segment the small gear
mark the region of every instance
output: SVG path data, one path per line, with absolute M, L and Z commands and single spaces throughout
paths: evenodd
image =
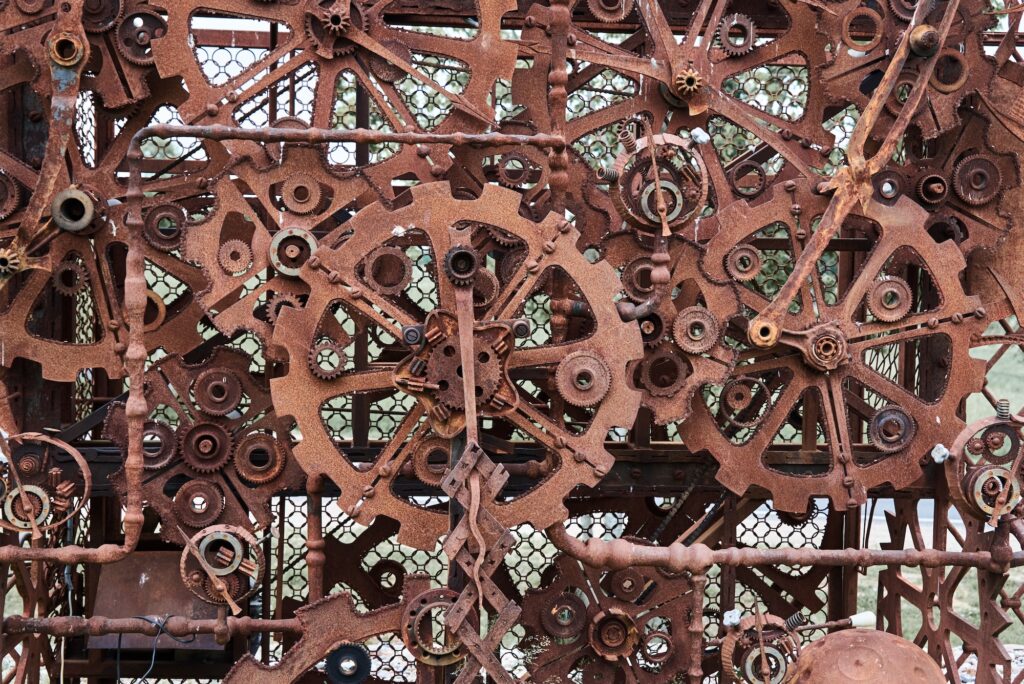
M 506 187 L 516 188 L 528 182 L 534 166 L 530 159 L 520 152 L 509 152 L 502 155 L 497 165 L 498 182 Z
M 732 279 L 738 282 L 748 282 L 754 279 L 761 272 L 763 261 L 760 251 L 751 245 L 741 244 L 732 248 L 725 256 L 725 270 Z
M 325 58 L 345 56 L 352 53 L 356 47 L 355 43 L 345 39 L 343 35 L 349 28 L 357 23 L 352 14 L 353 7 L 347 2 L 308 0 L 308 5 L 305 11 L 304 29 L 307 36 L 316 46 L 316 53 Z
M 396 296 L 405 291 L 412 279 L 414 268 L 412 261 L 401 248 L 392 246 L 380 246 L 373 250 L 365 259 L 364 278 L 368 285 L 377 292 L 386 296 Z
M 645 589 L 647 583 L 641 572 L 638 569 L 630 567 L 615 572 L 611 574 L 609 581 L 611 592 L 616 598 L 623 601 L 634 602 L 641 596 Z
M 170 464 L 176 453 L 175 432 L 166 422 L 150 420 L 143 424 L 143 469 L 153 471 L 158 470 Z
M 559 394 L 570 404 L 583 408 L 593 407 L 600 403 L 608 393 L 611 385 L 611 373 L 606 363 L 597 355 L 588 351 L 580 350 L 572 353 L 562 359 L 556 368 L 555 379 Z
M 180 247 L 184 226 L 187 220 L 186 210 L 178 204 L 168 203 L 150 209 L 146 216 L 143 230 L 143 234 L 147 242 L 155 248 L 166 253 L 170 253 Z
M 21 198 L 21 190 L 20 186 L 12 177 L 2 170 L 0 170 L 0 220 L 6 219 L 18 208 Z
M 281 185 L 281 200 L 285 208 L 292 213 L 299 215 L 309 214 L 316 210 L 324 196 L 319 182 L 310 174 L 299 172 L 289 176 Z
M 909 22 L 913 17 L 917 4 L 915 0 L 889 0 L 888 4 L 894 15 L 904 22 Z
M 754 427 L 760 423 L 765 414 L 762 410 L 751 416 L 740 416 L 744 411 L 752 405 L 755 396 L 768 398 L 772 397 L 766 385 L 761 379 L 749 376 L 742 376 L 729 380 L 724 386 L 721 394 L 724 408 L 729 409 L 722 414 L 729 423 L 736 427 L 743 428 Z
M 412 464 L 415 475 L 422 482 L 430 486 L 439 487 L 447 469 L 450 457 L 451 441 L 440 437 L 432 436 L 421 441 L 412 455 Z
M 326 6 L 321 5 L 320 12 L 320 17 L 324 30 L 332 33 L 336 36 L 341 35 L 351 27 L 351 21 L 349 3 L 344 0 L 338 0 Z
M 240 440 L 235 450 L 233 461 L 233 467 L 240 478 L 251 485 L 262 485 L 270 482 L 277 478 L 284 470 L 287 459 L 283 447 L 272 435 L 265 433 L 253 433 Z
M 218 250 L 217 258 L 219 265 L 224 272 L 234 277 L 247 271 L 253 262 L 253 255 L 251 247 L 240 239 L 232 239 L 223 243 Z
M 131 14 L 127 16 L 117 24 L 115 45 L 119 53 L 129 62 L 138 66 L 149 66 L 155 62 L 151 47 L 152 40 L 161 38 L 166 35 L 167 29 L 166 21 L 156 12 L 142 9 L 138 9 Z
M 218 578 L 224 583 L 226 593 L 230 595 L 232 599 L 237 601 L 248 589 L 242 584 L 242 579 L 236 574 L 231 574 Z M 222 593 L 216 590 L 212 579 L 204 574 L 202 582 L 202 588 L 206 600 L 211 603 L 218 605 L 227 604 Z
M 891 453 L 902 450 L 912 441 L 916 433 L 917 425 L 913 418 L 900 406 L 888 405 L 879 409 L 869 422 L 868 435 L 872 444 L 882 452 Z
M 233 449 L 233 439 L 226 429 L 216 423 L 202 422 L 191 426 L 179 431 L 179 446 L 183 459 L 197 473 L 204 474 L 216 472 L 225 466 L 231 457 Z
M 868 310 L 879 321 L 890 323 L 899 321 L 909 314 L 913 305 L 913 297 L 912 290 L 908 283 L 902 279 L 894 276 L 881 276 L 871 287 L 865 299 Z
M 209 368 L 199 373 L 192 385 L 195 402 L 202 412 L 215 416 L 225 416 L 237 409 L 242 399 L 243 393 L 242 382 L 234 372 L 219 368 Z
M 953 176 L 953 189 L 959 199 L 970 206 L 979 206 L 989 203 L 997 197 L 1000 191 L 1002 179 L 1000 169 L 989 156 L 980 154 L 971 154 L 960 160 L 955 166 Z
M 444 263 L 445 274 L 456 287 L 467 287 L 472 283 L 476 272 L 480 264 L 480 260 L 475 250 L 468 246 L 457 245 L 450 248 L 445 256 Z
M 761 163 L 750 160 L 744 160 L 735 164 L 729 171 L 728 180 L 733 191 L 739 197 L 750 199 L 757 197 L 764 191 L 767 185 L 767 175 Z
M 300 308 L 301 304 L 299 297 L 289 292 L 274 292 L 268 299 L 266 307 L 266 316 L 267 320 L 271 325 L 275 325 L 283 308 L 287 307 Z
M 331 381 L 341 376 L 345 371 L 348 359 L 343 347 L 332 341 L 323 341 L 311 347 L 307 360 L 310 371 L 314 376 L 322 380 Z M 329 361 L 329 366 L 323 365 Z
M 680 311 L 677 315 L 673 325 L 673 337 L 679 347 L 684 351 L 691 354 L 702 354 L 708 352 L 717 343 L 719 336 L 719 326 L 713 314 L 706 308 L 699 306 L 691 306 Z
M 629 299 L 637 303 L 641 303 L 651 298 L 656 290 L 651 278 L 654 267 L 653 261 L 648 257 L 640 257 L 628 263 L 623 269 L 621 279 L 624 291 Z
M 676 74 L 673 80 L 673 84 L 677 95 L 681 97 L 687 97 L 696 94 L 704 85 L 704 80 L 700 73 L 692 68 L 687 68 Z
M 46 5 L 45 0 L 15 0 L 15 4 L 19 10 L 25 14 L 33 15 L 39 13 Z
M 617 607 L 611 607 L 606 610 L 602 610 L 592 617 L 589 625 L 590 645 L 596 654 L 608 662 L 615 662 L 635 654 L 639 643 L 640 636 L 638 627 L 635 620 L 625 611 Z
M 671 324 L 665 320 L 661 312 L 656 310 L 638 320 L 643 343 L 646 348 L 652 349 L 658 346 L 661 342 L 669 329 Z
M 920 201 L 929 207 L 935 207 L 945 202 L 948 196 L 949 184 L 946 178 L 942 174 L 931 172 L 926 172 L 917 181 L 915 188 L 918 197 Z
M 735 13 L 722 19 L 718 28 L 718 35 L 722 50 L 732 57 L 741 56 L 750 52 L 755 46 L 757 39 L 757 33 L 755 25 L 752 19 L 744 14 Z
M 51 280 L 54 291 L 66 297 L 72 297 L 86 290 L 89 282 L 88 274 L 84 266 L 79 261 L 61 261 L 53 270 Z
M 173 508 L 180 521 L 191 528 L 200 529 L 215 523 L 225 509 L 224 495 L 220 486 L 213 482 L 205 480 L 190 480 L 180 487 L 173 500 Z
M 124 11 L 124 6 L 122 0 L 90 0 L 84 3 L 82 13 L 82 24 L 86 32 L 95 34 L 106 32 L 114 28 Z
M 51 511 L 51 504 L 49 498 L 43 489 L 34 485 L 24 485 L 11 490 L 7 495 L 4 501 L 4 513 L 7 521 L 17 528 L 25 530 L 31 529 L 33 521 L 38 526 L 43 524 Z
M 539 611 L 541 625 L 546 632 L 557 641 L 567 643 L 579 637 L 586 628 L 587 620 L 587 606 L 576 593 L 569 591 L 564 591 L 552 600 L 550 609 Z
M 587 5 L 594 17 L 599 21 L 607 23 L 618 23 L 625 19 L 633 9 L 636 0 L 588 0 Z

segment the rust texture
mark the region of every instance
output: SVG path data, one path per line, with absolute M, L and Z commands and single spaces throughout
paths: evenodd
M 2 682 L 126 679 L 324 682 L 665 684 L 878 681 L 1020 684 L 1010 647 L 1024 638 L 1024 405 L 1015 384 L 1023 348 L 1024 46 L 1021 5 L 972 0 L 685 0 L 0 0 L 0 525 Z

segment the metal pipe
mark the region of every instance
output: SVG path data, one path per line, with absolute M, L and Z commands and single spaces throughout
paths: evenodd
M 318 128 L 296 129 L 266 127 L 262 128 L 242 128 L 220 125 L 203 126 L 170 124 L 154 124 L 141 129 L 132 138 L 127 155 L 130 171 L 142 161 L 141 152 L 142 141 L 151 137 L 169 138 L 174 137 L 189 137 L 207 139 L 216 141 L 241 140 L 276 143 L 320 144 L 342 142 L 353 142 L 357 144 L 392 143 L 467 146 L 479 147 L 523 145 L 541 148 L 564 149 L 567 143 L 562 135 L 538 134 L 531 135 L 494 133 L 471 134 L 458 132 L 449 134 L 381 131 L 361 128 L 349 129 L 326 129 Z
M 675 573 L 684 572 L 702 573 L 712 566 L 813 565 L 866 567 L 870 566 L 975 567 L 1002 573 L 1008 568 L 1024 565 L 1024 552 L 1006 554 L 1006 561 L 987 551 L 942 551 L 934 549 L 877 550 L 865 549 L 843 549 L 835 550 L 802 548 L 770 549 L 741 548 L 713 549 L 703 544 L 684 545 L 676 543 L 666 546 L 643 546 L 621 539 L 606 541 L 594 538 L 584 542 L 570 535 L 562 524 L 555 524 L 545 531 L 556 548 L 590 566 L 612 569 L 623 569 L 633 566 L 664 567 Z
M 64 616 L 37 618 L 16 615 L 3 619 L 3 634 L 45 634 L 59 637 L 98 636 L 110 634 L 140 634 L 154 637 L 161 633 L 176 637 L 185 637 L 198 634 L 213 634 L 222 624 L 218 619 L 191 619 L 180 616 L 152 616 L 123 618 Z M 299 619 L 260 619 L 248 617 L 227 617 L 227 629 L 231 636 L 246 636 L 259 632 L 282 632 L 292 634 L 302 634 L 303 628 Z

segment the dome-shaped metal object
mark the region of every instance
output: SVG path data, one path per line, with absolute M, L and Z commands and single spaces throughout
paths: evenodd
M 847 684 L 888 681 L 903 684 L 940 684 L 946 681 L 937 664 L 922 650 L 909 641 L 893 634 L 874 630 L 851 629 L 830 634 L 812 643 L 800 653 L 792 683 L 797 684 Z

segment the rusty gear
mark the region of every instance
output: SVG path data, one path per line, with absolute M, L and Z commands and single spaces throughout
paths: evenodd
M 604 361 L 599 357 L 584 351 L 578 351 L 570 354 L 559 362 L 556 372 L 556 381 L 559 395 L 572 405 L 587 408 L 597 405 L 604 399 L 611 385 L 610 371 Z
M 883 276 L 871 285 L 865 300 L 866 305 L 873 316 L 880 321 L 892 323 L 904 319 L 910 312 L 913 306 L 913 293 L 908 283 L 904 280 L 895 276 Z
M 450 441 L 442 438 L 435 437 L 422 440 L 417 446 L 412 458 L 413 469 L 416 477 L 426 484 L 436 487 L 440 485 L 450 459 Z
M 21 197 L 21 189 L 17 182 L 6 172 L 0 169 L 0 221 L 6 219 L 18 208 Z
M 646 391 L 656 397 L 674 397 L 684 386 L 689 375 L 689 368 L 686 362 L 676 354 L 672 350 L 668 345 L 663 344 L 646 357 L 641 366 L 641 382 Z
M 190 527 L 196 529 L 202 528 L 213 524 L 218 521 L 225 508 L 224 494 L 218 485 L 212 482 L 203 480 L 191 480 L 182 485 L 174 497 L 173 505 L 179 520 Z
M 751 245 L 737 245 L 725 255 L 725 269 L 731 279 L 740 282 L 747 282 L 753 280 L 761 272 L 763 260 L 759 251 Z
M 84 291 L 89 285 L 87 270 L 79 263 L 74 261 L 63 261 L 54 268 L 52 276 L 53 289 L 63 296 L 72 297 Z
M 167 25 L 165 20 L 155 12 L 144 9 L 137 9 L 123 18 L 117 26 L 114 44 L 122 56 L 130 63 L 140 66 L 149 66 L 156 60 L 151 48 L 152 41 L 163 38 L 167 32 Z
M 304 215 L 314 212 L 321 203 L 323 194 L 318 181 L 312 175 L 305 173 L 298 173 L 287 178 L 282 184 L 281 189 L 282 203 L 287 210 L 295 214 Z
M 228 274 L 234 275 L 248 271 L 253 261 L 253 254 L 250 246 L 241 240 L 233 239 L 223 243 L 218 250 L 217 255 L 218 264 L 223 271 Z
M 502 155 L 497 165 L 497 173 L 499 182 L 506 187 L 514 188 L 522 185 L 530 181 L 531 173 L 534 167 L 532 161 L 524 154 L 516 152 L 510 152 Z M 494 232 L 500 235 L 502 231 L 498 230 Z
M 719 326 L 714 316 L 708 309 L 698 306 L 692 306 L 681 310 L 673 323 L 672 332 L 676 344 L 685 352 L 691 354 L 702 354 L 708 352 L 718 343 L 720 336 Z
M 747 15 L 736 13 L 723 18 L 718 27 L 718 37 L 723 51 L 731 57 L 743 56 L 755 48 L 758 36 L 753 20 Z
M 200 474 L 213 473 L 224 467 L 231 458 L 233 447 L 233 439 L 224 427 L 218 424 L 210 422 L 196 424 L 179 431 L 179 447 L 183 458 L 192 470 Z
M 471 248 L 464 245 L 455 245 L 449 249 L 444 258 L 444 271 L 449 280 L 457 287 L 466 287 L 473 283 L 476 272 L 479 267 L 479 255 Z
M 226 369 L 210 368 L 201 372 L 194 381 L 192 387 L 196 403 L 200 410 L 207 414 L 220 417 L 225 416 L 237 409 L 243 397 L 243 390 L 241 381 L 236 374 Z
M 150 420 L 143 425 L 143 437 L 145 445 L 145 452 L 143 466 L 146 470 L 159 470 L 169 464 L 176 454 L 176 446 L 174 430 L 165 422 Z
M 310 350 L 307 361 L 312 374 L 321 380 L 330 381 L 335 379 L 345 372 L 348 363 L 348 359 L 343 347 L 331 341 L 324 341 L 313 346 Z
M 187 218 L 186 211 L 179 205 L 170 203 L 152 208 L 146 216 L 143 233 L 148 243 L 160 251 L 168 253 L 180 248 L 183 232 Z
M 395 678 L 641 684 L 850 678 L 932 680 L 973 667 L 980 677 L 1013 678 L 1007 635 L 1024 620 L 1017 567 L 1024 563 L 1024 432 L 1015 397 L 996 397 L 1024 339 L 1024 270 L 1020 269 L 1024 130 L 1024 13 L 974 0 L 945 3 L 822 1 L 740 4 L 651 0 L 396 2 L 332 0 L 0 0 L 0 423 L 0 556 L 8 610 L 2 622 L 6 669 L 16 682 L 59 678 L 65 655 L 81 679 L 110 676 L 104 649 L 143 673 L 156 647 L 160 677 L 188 675 L 183 650 L 224 651 L 204 664 L 204 675 L 236 683 Z M 877 627 L 896 633 L 919 624 L 913 645 L 852 627 L 850 597 L 878 588 Z M 888 499 L 880 544 L 859 539 L 856 507 Z M 988 401 L 996 417 L 964 423 Z
M 600 21 L 607 23 L 612 23 L 619 22 L 625 19 L 632 11 L 635 4 L 635 0 L 587 0 L 587 6 L 593 16 Z
M 772 682 L 785 682 L 791 680 L 796 662 L 800 655 L 800 637 L 790 630 L 785 621 L 775 615 L 765 615 L 760 619 L 756 616 L 748 616 L 742 619 L 739 624 L 726 635 L 722 643 L 720 653 L 723 675 L 729 681 L 755 684 L 766 679 Z M 762 674 L 765 663 L 768 667 L 767 675 Z
M 234 468 L 241 479 L 253 485 L 262 485 L 273 481 L 284 471 L 287 460 L 286 453 L 275 437 L 266 433 L 254 433 L 242 438 L 236 446 L 232 462 Z
M 83 4 L 82 20 L 84 29 L 90 33 L 102 33 L 113 29 L 124 12 L 124 3 L 120 0 L 89 0 Z
M 1002 189 L 1002 182 L 1001 173 L 997 164 L 988 156 L 980 154 L 971 154 L 958 161 L 954 169 L 952 182 L 954 191 L 959 199 L 971 206 L 981 206 L 995 200 Z

